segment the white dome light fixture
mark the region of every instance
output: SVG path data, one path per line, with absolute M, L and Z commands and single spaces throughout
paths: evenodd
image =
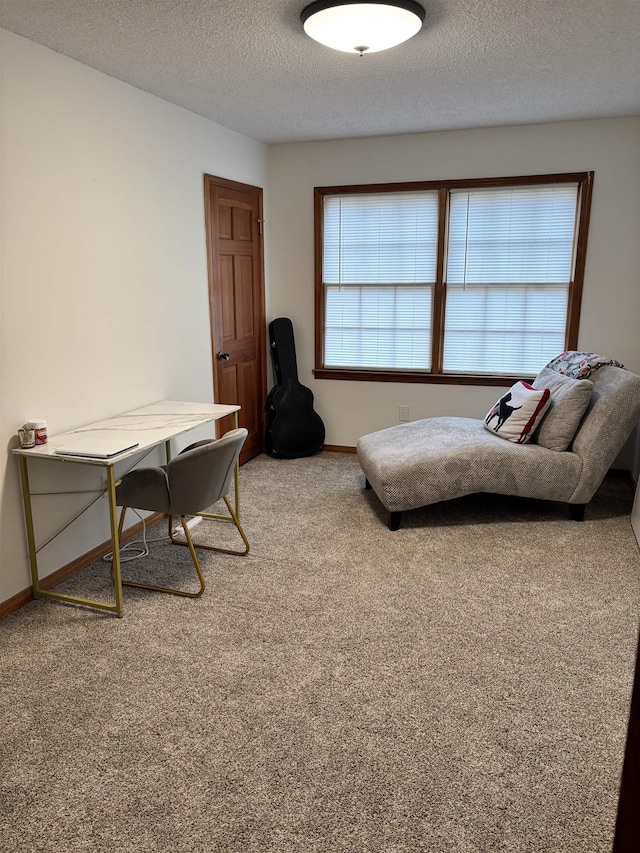
M 362 55 L 389 49 L 407 40 L 419 32 L 425 18 L 425 10 L 419 3 L 412 0 L 384 0 L 380 2 L 369 0 L 355 0 L 351 2 L 333 2 L 329 0 L 317 0 L 304 8 L 301 14 L 301 20 L 305 31 L 310 37 L 326 46 L 342 51 Z

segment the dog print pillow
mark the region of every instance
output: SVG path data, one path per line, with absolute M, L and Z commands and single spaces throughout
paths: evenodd
M 536 389 L 527 382 L 519 381 L 512 386 L 496 403 L 487 414 L 484 420 L 485 427 L 499 436 L 513 442 L 521 444 L 528 442 L 547 411 L 551 402 L 550 389 Z

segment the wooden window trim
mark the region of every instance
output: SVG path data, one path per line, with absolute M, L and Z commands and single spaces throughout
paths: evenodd
M 465 189 L 570 183 L 579 183 L 578 210 L 573 281 L 569 284 L 569 299 L 565 340 L 565 350 L 575 350 L 577 346 L 594 175 L 594 171 L 582 172 L 435 181 L 314 187 L 315 357 L 314 377 L 318 379 L 460 385 L 508 386 L 519 380 L 532 380 L 531 376 L 516 374 L 512 375 L 448 374 L 443 373 L 443 352 L 446 297 L 445 275 L 449 192 L 453 189 Z M 323 205 L 325 196 L 371 193 L 429 191 L 434 189 L 439 191 L 438 240 L 433 311 L 434 322 L 432 342 L 432 372 L 347 368 L 324 368 L 325 297 L 322 277 L 323 255 Z

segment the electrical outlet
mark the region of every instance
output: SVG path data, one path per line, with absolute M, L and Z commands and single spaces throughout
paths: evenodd
M 400 405 L 398 411 L 398 418 L 399 422 L 408 422 L 410 418 L 409 409 L 409 405 Z
M 195 516 L 187 520 L 187 526 L 190 532 L 203 520 L 201 516 Z M 178 519 L 177 523 L 174 526 L 172 531 L 174 535 L 180 535 L 184 536 L 184 532 L 181 521 Z

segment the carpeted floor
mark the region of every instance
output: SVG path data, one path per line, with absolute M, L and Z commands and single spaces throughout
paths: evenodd
M 611 849 L 632 682 L 640 596 L 640 555 L 628 520 L 634 492 L 624 478 L 610 477 L 590 504 L 584 524 L 568 521 L 566 506 L 495 496 L 474 496 L 407 514 L 399 531 L 391 534 L 373 492 L 365 492 L 356 457 L 325 453 L 309 459 L 278 461 L 262 456 L 241 468 L 242 515 L 253 550 L 244 558 L 201 552 L 208 588 L 198 601 L 126 589 L 124 619 L 48 601 L 34 602 L 1 621 L 0 849 L 5 853 L 104 851 L 213 853 L 606 853 Z M 141 577 L 148 571 L 162 582 L 188 582 L 193 572 L 187 549 L 154 542 L 151 557 L 127 571 Z M 109 595 L 108 567 L 101 561 L 62 585 L 80 594 Z

